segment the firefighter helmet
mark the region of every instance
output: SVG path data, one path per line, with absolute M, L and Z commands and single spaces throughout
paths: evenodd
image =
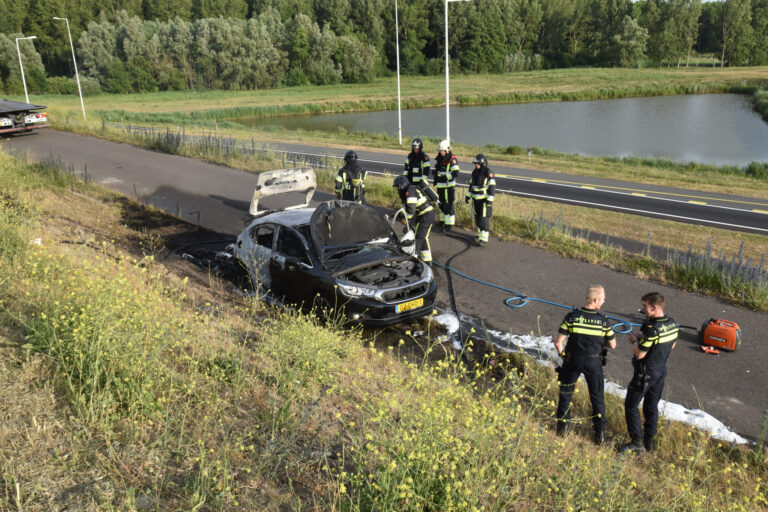
M 473 161 L 473 164 L 480 164 L 482 168 L 483 167 L 487 167 L 488 163 L 488 161 L 486 155 L 481 153 L 476 155 Z
M 357 153 L 355 151 L 351 150 L 347 151 L 344 157 L 344 161 L 348 164 L 350 164 L 357 161 L 358 157 Z
M 444 151 L 449 152 L 450 150 L 450 146 L 448 140 L 441 140 L 437 147 L 438 152 L 439 151 Z
M 397 188 L 399 192 L 404 192 L 409 186 L 409 182 L 406 176 L 400 175 L 395 178 L 393 182 L 393 187 Z
M 417 147 L 418 147 L 420 151 L 423 150 L 423 143 L 421 139 L 420 138 L 416 138 L 412 140 L 411 145 L 412 148 Z

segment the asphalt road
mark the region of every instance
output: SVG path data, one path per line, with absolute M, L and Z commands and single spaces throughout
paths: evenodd
M 488 247 L 471 249 L 452 260 L 452 266 L 464 273 L 529 295 L 575 306 L 580 305 L 585 287 L 594 282 L 603 284 L 607 289 L 606 313 L 640 322 L 637 312 L 640 296 L 647 291 L 658 290 L 668 297 L 667 313 L 683 324 L 698 326 L 711 317 L 721 317 L 737 322 L 744 332 L 744 341 L 737 351 L 714 356 L 701 353 L 694 334 L 684 333 L 671 357 L 664 399 L 712 414 L 740 434 L 753 439 L 760 435 L 762 418 L 767 408 L 768 358 L 762 356 L 762 334 L 768 330 L 768 315 L 735 307 L 718 300 L 680 291 L 605 268 L 567 259 L 522 245 L 492 240 Z M 59 158 L 78 173 L 85 173 L 98 183 L 161 208 L 224 234 L 235 235 L 249 222 L 248 207 L 256 179 L 251 174 L 186 158 L 149 151 L 122 144 L 51 130 L 44 130 L 1 141 L 4 150 L 28 152 L 34 158 Z M 482 319 L 490 328 L 517 333 L 554 334 L 565 313 L 564 309 L 533 303 L 521 309 L 510 309 L 503 304 L 505 293 L 454 276 L 457 301 L 461 312 Z M 608 378 L 625 386 L 631 375 L 631 350 L 624 336 L 619 336 L 618 348 L 612 353 L 607 368 Z M 470 237 L 469 232 L 450 237 L 436 233 L 431 237 L 435 261 L 445 262 L 467 246 L 461 237 Z M 450 302 L 445 272 L 438 270 L 439 300 L 443 305 Z M 725 196 L 717 201 L 729 201 Z

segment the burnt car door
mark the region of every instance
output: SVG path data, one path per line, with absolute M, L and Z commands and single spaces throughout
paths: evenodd
M 249 273 L 254 289 L 261 293 L 265 293 L 271 290 L 271 278 L 269 266 L 273 253 L 274 237 L 276 229 L 276 225 L 268 224 L 258 224 L 252 227 L 247 238 L 243 240 L 243 244 L 237 249 L 237 256 L 246 267 Z
M 274 250 L 269 263 L 269 270 L 272 286 L 272 292 L 275 297 L 284 298 L 286 302 L 300 303 L 311 299 L 308 289 L 310 279 L 309 272 L 313 268 L 306 244 L 297 231 L 290 227 L 281 226 L 278 232 Z

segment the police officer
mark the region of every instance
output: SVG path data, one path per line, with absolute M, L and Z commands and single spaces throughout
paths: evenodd
M 429 241 L 429 236 L 435 215 L 434 209 L 421 187 L 416 184 L 409 183 L 405 176 L 399 176 L 394 179 L 393 185 L 397 190 L 405 210 L 406 216 L 411 223 L 415 232 L 415 247 L 416 253 L 421 260 L 427 263 L 432 263 L 432 256 Z
M 563 436 L 568 431 L 571 414 L 570 407 L 575 386 L 580 374 L 584 374 L 592 407 L 593 442 L 598 445 L 603 443 L 606 424 L 605 415 L 604 382 L 602 350 L 607 347 L 614 349 L 616 345 L 615 334 L 606 317 L 598 311 L 605 302 L 605 291 L 601 285 L 591 285 L 586 292 L 584 307 L 580 309 L 575 309 L 566 315 L 560 327 L 554 343 L 558 354 L 563 356 L 563 364 L 559 371 L 559 402 L 556 410 L 557 426 L 557 434 Z
M 658 403 L 661 397 L 667 371 L 665 363 L 676 344 L 679 328 L 678 324 L 664 312 L 665 298 L 659 292 L 651 292 L 642 296 L 642 312 L 646 318 L 637 334 L 633 333 L 628 334 L 628 340 L 632 344 L 634 356 L 632 362 L 634 371 L 632 379 L 628 385 L 625 401 L 625 417 L 631 441 L 622 447 L 619 451 L 641 453 L 645 450 L 650 451 L 654 449 L 658 418 Z M 638 406 L 643 399 L 644 431 L 641 422 Z
M 469 185 L 465 198 L 467 204 L 472 198 L 476 225 L 477 225 L 477 236 L 476 241 L 478 245 L 485 245 L 489 239 L 489 220 L 492 214 L 495 187 L 496 183 L 494 178 L 494 174 L 488 168 L 488 162 L 485 154 L 477 154 L 473 161 L 475 168 L 472 173 L 471 179 Z
M 358 156 L 355 151 L 351 150 L 344 155 L 345 165 L 339 170 L 335 180 L 335 192 L 337 199 L 342 199 L 361 203 L 365 203 L 365 186 L 364 181 L 368 171 L 358 163 Z
M 452 155 L 448 140 L 442 140 L 438 145 L 438 154 L 435 159 L 435 166 L 433 172 L 434 179 L 433 183 L 436 188 L 439 201 L 440 210 L 438 218 L 438 222 L 442 224 L 444 231 L 450 231 L 455 224 L 455 181 L 459 173 L 459 166 L 456 157 Z
M 411 143 L 412 150 L 407 156 L 404 167 L 403 175 L 408 179 L 409 183 L 420 185 L 423 179 L 428 179 L 430 172 L 430 160 L 427 154 L 423 150 L 423 144 L 421 138 L 414 138 Z

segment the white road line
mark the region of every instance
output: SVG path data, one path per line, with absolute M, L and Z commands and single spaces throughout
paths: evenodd
M 597 186 L 597 190 L 601 192 L 612 194 L 628 196 L 629 195 L 647 197 L 655 200 L 662 201 L 685 204 L 695 203 L 692 201 L 668 198 L 640 193 L 630 192 L 624 192 L 604 189 Z M 739 208 L 707 203 L 701 205 L 710 208 L 716 208 L 725 210 L 749 213 L 754 213 L 755 209 L 743 208 Z M 549 182 L 546 184 L 553 186 L 557 186 L 569 188 L 584 188 L 584 185 L 575 185 L 553 182 Z M 510 180 L 525 181 L 531 181 L 530 179 L 516 178 L 509 178 Z
M 526 193 L 514 191 L 497 189 L 497 191 L 516 195 L 576 204 L 588 206 L 594 206 L 603 207 L 614 210 L 620 210 L 631 213 L 647 214 L 653 216 L 657 216 L 680 220 L 693 221 L 696 223 L 702 223 L 728 227 L 729 228 L 737 228 L 768 233 L 768 229 L 754 227 L 708 220 L 683 216 L 662 213 L 658 212 L 635 209 L 617 206 L 556 197 Z

